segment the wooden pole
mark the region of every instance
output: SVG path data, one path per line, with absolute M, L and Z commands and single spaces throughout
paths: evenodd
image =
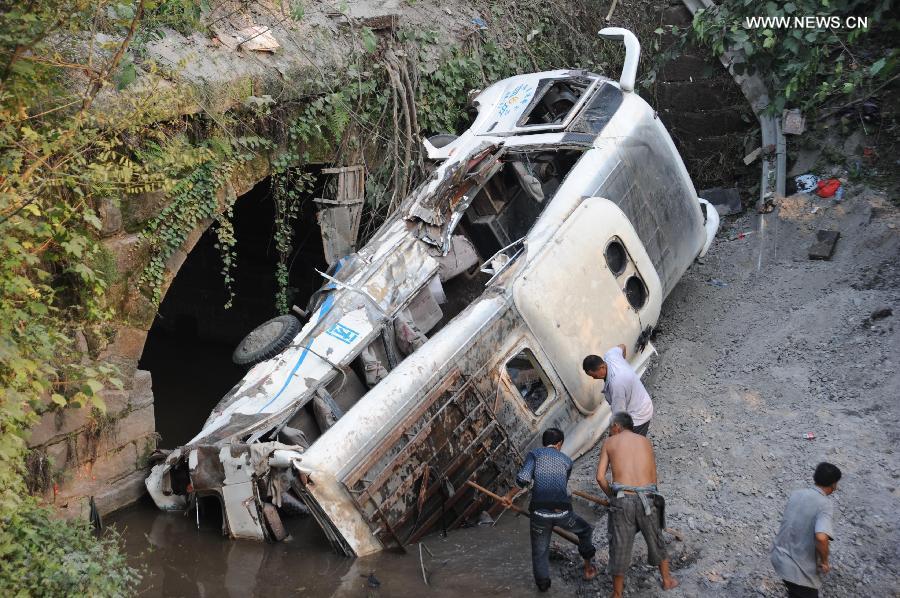
M 601 498 L 597 496 L 581 491 L 577 490 L 573 490 L 572 493 L 574 495 L 603 506 L 610 506 L 609 500 Z
M 502 503 L 504 499 L 500 496 L 471 481 L 466 481 L 466 484 L 496 501 Z M 578 538 L 570 532 L 554 526 L 551 530 L 556 534 L 577 545 L 579 542 Z M 531 514 L 526 510 L 519 507 L 513 504 L 510 508 L 516 512 L 531 518 Z

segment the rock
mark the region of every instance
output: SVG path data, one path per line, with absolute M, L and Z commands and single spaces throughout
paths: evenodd
M 165 193 L 161 191 L 153 191 L 127 196 L 122 202 L 122 209 L 123 223 L 126 231 L 131 232 L 140 231 L 147 222 L 158 214 L 163 208 L 167 200 Z
M 861 156 L 865 145 L 865 137 L 862 131 L 858 130 L 845 139 L 843 146 L 843 154 L 848 157 L 855 156 Z
M 116 201 L 110 198 L 104 198 L 99 201 L 98 210 L 98 214 L 101 221 L 101 228 L 100 233 L 102 237 L 109 237 L 121 231 L 123 223 L 123 218 L 122 213 Z
M 840 232 L 829 230 L 818 230 L 816 234 L 816 242 L 810 248 L 808 252 L 809 258 L 815 260 L 830 260 L 834 253 L 837 241 L 840 237 Z
M 893 314 L 892 308 L 889 306 L 882 306 L 872 312 L 871 316 L 870 316 L 872 320 L 876 320 L 886 318 Z
M 795 161 L 791 168 L 786 175 L 789 177 L 794 177 L 809 173 L 813 170 L 821 155 L 822 151 L 821 146 L 811 149 L 801 149 L 798 153 Z

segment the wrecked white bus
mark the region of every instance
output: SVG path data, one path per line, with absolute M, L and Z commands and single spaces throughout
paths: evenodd
M 335 547 L 347 555 L 367 555 L 390 545 L 413 543 L 431 530 L 456 527 L 483 507 L 465 481 L 504 491 L 525 454 L 549 425 L 566 431 L 565 451 L 574 457 L 588 451 L 606 429 L 610 413 L 599 386 L 581 372 L 582 358 L 620 343 L 628 345 L 632 363 L 641 372 L 654 349 L 648 339 L 663 300 L 695 258 L 706 252 L 718 226 L 718 214 L 698 196 L 672 141 L 653 109 L 633 92 L 639 48 L 631 32 L 606 28 L 601 35 L 626 42 L 626 62 L 619 82 L 584 71 L 561 70 L 517 76 L 495 83 L 476 97 L 477 118 L 468 130 L 441 147 L 425 142 L 431 159 L 440 161 L 432 176 L 407 198 L 400 209 L 362 249 L 336 262 L 310 303 L 309 320 L 301 326 L 293 316 L 282 316 L 259 327 L 237 348 L 236 359 L 256 363 L 211 413 L 200 433 L 153 468 L 146 485 L 158 507 L 183 511 L 192 497 L 214 495 L 222 502 L 223 532 L 233 537 L 277 540 L 284 536 L 279 509 L 303 503 Z

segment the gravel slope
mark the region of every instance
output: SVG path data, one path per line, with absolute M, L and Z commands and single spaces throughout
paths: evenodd
M 754 230 L 754 214 L 726 220 L 710 253 L 689 271 L 665 303 L 654 343 L 660 353 L 644 380 L 657 408 L 650 432 L 657 454 L 661 490 L 667 497 L 668 525 L 683 534 L 683 541 L 671 540 L 670 549 L 682 587 L 666 594 L 659 589 L 656 571 L 646 565 L 646 548 L 642 539 L 636 540 L 635 561 L 625 585 L 628 596 L 781 596 L 784 592 L 769 563 L 768 552 L 790 491 L 811 484 L 813 468 L 824 459 L 839 465 L 845 475 L 835 496 L 837 537 L 832 544 L 833 571 L 827 580 L 823 596 L 900 596 L 896 574 L 900 545 L 896 515 L 900 501 L 898 448 L 900 375 L 900 213 L 884 196 L 870 190 L 850 188 L 843 203 L 801 195 L 785 199 L 776 213 L 767 217 L 765 233 L 736 238 L 739 232 Z M 564 546 L 558 572 L 578 595 L 605 595 L 612 589 L 607 575 L 589 584 L 576 580 L 577 556 Z M 818 228 L 842 232 L 833 261 L 810 261 L 806 255 Z M 572 485 L 599 494 L 593 478 L 600 447 L 578 461 Z M 599 559 L 604 565 L 608 556 L 604 510 L 594 509 Z M 887 305 L 895 315 L 873 321 L 870 314 Z M 578 511 L 588 514 L 591 508 L 581 504 Z

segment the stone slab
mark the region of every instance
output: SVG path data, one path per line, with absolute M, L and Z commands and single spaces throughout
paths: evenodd
M 839 231 L 822 230 L 818 230 L 816 234 L 816 242 L 809 248 L 809 259 L 816 260 L 830 260 L 834 253 L 837 242 L 840 236 Z
M 103 455 L 94 460 L 69 469 L 71 476 L 60 485 L 58 497 L 64 500 L 71 497 L 96 495 L 98 491 L 111 481 L 127 476 L 137 470 L 137 456 L 135 444 L 130 443 L 120 449 Z
M 811 148 L 805 148 L 798 151 L 795 160 L 787 174 L 788 177 L 794 177 L 812 172 L 820 157 L 823 150 L 821 146 Z
M 119 420 L 109 434 L 110 440 L 108 441 L 110 445 L 121 445 L 155 433 L 155 417 L 153 403 L 139 409 L 132 411 Z
M 146 492 L 145 480 L 148 473 L 146 470 L 138 470 L 120 479 L 101 487 L 95 496 L 95 503 L 101 515 L 105 516 L 117 510 L 125 507 L 139 500 Z
M 121 276 L 126 276 L 137 269 L 143 262 L 143 257 L 141 249 L 142 240 L 138 234 L 131 234 L 112 237 L 103 240 L 103 245 L 115 259 L 117 270 Z
M 116 234 L 121 231 L 123 220 L 121 210 L 114 200 L 110 198 L 103 198 L 99 201 L 98 210 L 98 215 L 101 221 L 101 236 L 105 238 Z
M 138 394 L 142 395 L 148 393 L 152 394 L 152 376 L 150 371 L 137 369 L 135 372 L 131 380 L 131 387 L 133 395 Z
M 146 223 L 159 214 L 165 206 L 168 200 L 164 192 L 158 191 L 148 192 L 124 197 L 121 203 L 121 209 L 123 217 L 123 223 L 126 230 L 130 232 L 137 232 L 143 229 Z
M 115 339 L 105 351 L 101 357 L 116 356 L 137 363 L 142 354 L 146 340 L 148 331 L 128 326 L 123 326 L 118 329 Z
M 45 452 L 54 457 L 54 466 L 58 468 L 75 468 L 114 452 L 129 444 L 134 444 L 139 459 L 155 448 L 156 438 L 153 405 L 144 408 L 125 414 L 122 418 L 110 423 L 102 430 L 98 432 L 85 429 L 69 435 L 62 440 L 46 447 Z
M 113 417 L 129 409 L 131 404 L 131 392 L 124 390 L 104 389 L 99 394 L 105 405 L 107 416 Z
M 64 498 L 60 497 L 55 500 L 53 504 L 56 513 L 60 518 L 71 521 L 76 520 L 88 521 L 90 513 L 89 496 L 72 496 Z
M 48 445 L 42 449 L 50 460 L 52 470 L 56 471 L 64 468 L 69 460 L 69 441 L 65 438 L 64 440 Z
M 28 447 L 35 447 L 43 445 L 54 439 L 63 437 L 84 427 L 90 419 L 90 408 L 67 407 L 60 410 L 55 410 L 44 414 L 39 421 L 31 430 L 27 443 Z

